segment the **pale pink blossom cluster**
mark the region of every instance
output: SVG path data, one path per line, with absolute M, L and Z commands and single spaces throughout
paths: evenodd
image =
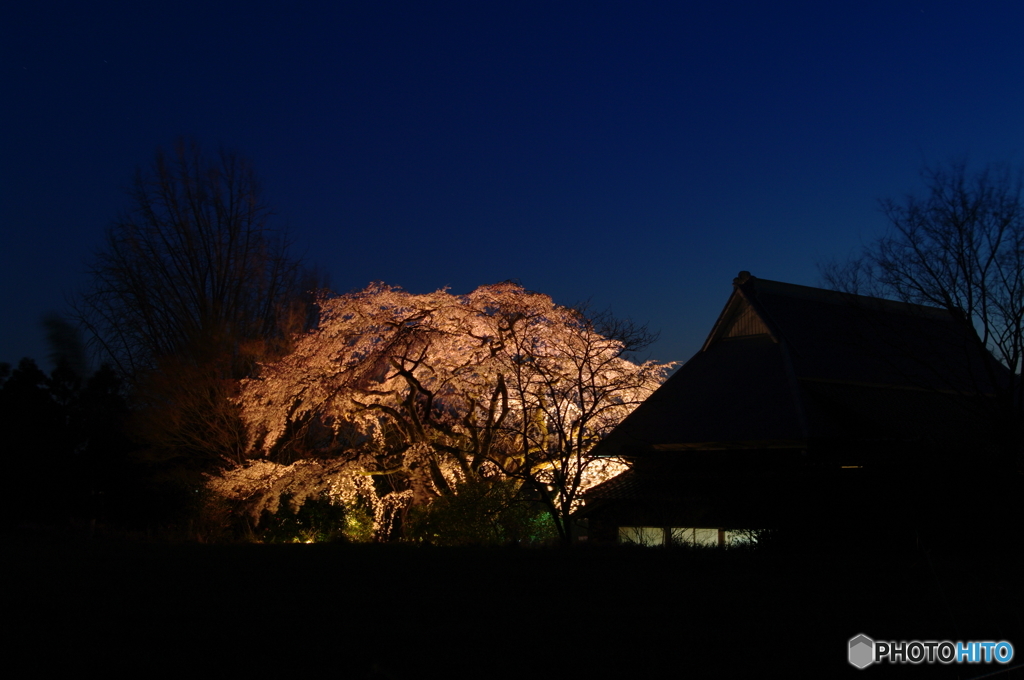
M 243 381 L 238 402 L 249 434 L 251 463 L 210 482 L 217 493 L 248 504 L 250 512 L 277 511 L 275 498 L 287 493 L 298 506 L 314 493 L 326 493 L 341 503 L 362 503 L 373 515 L 382 536 L 406 508 L 455 491 L 461 482 L 510 477 L 551 492 L 552 505 L 567 513 L 578 504 L 582 491 L 624 469 L 620 461 L 596 460 L 588 454 L 596 442 L 660 385 L 672 364 L 634 363 L 623 356 L 627 346 L 586 315 L 509 282 L 480 287 L 467 295 L 453 295 L 444 290 L 419 296 L 379 283 L 352 294 L 321 298 L 319 327 L 297 340 L 294 352 L 277 362 L 261 366 L 258 377 Z

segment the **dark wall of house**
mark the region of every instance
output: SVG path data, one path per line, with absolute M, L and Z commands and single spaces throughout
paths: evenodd
M 983 452 L 962 451 L 958 459 L 943 454 L 930 458 L 919 452 L 905 452 L 903 459 L 879 465 L 877 456 L 868 456 L 863 467 L 841 467 L 826 455 L 823 461 L 800 462 L 800 455 L 790 456 L 786 465 L 778 462 L 786 457 L 773 457 L 774 465 L 741 465 L 720 451 L 720 466 L 696 465 L 693 458 L 663 456 L 633 469 L 640 479 L 627 494 L 589 500 L 586 512 L 591 542 L 616 542 L 618 526 L 681 527 L 714 527 L 740 529 L 773 529 L 788 542 L 827 546 L 858 545 L 885 547 L 902 545 L 1005 541 L 1022 527 L 1020 501 L 1024 494 L 1021 476 L 973 463 L 972 458 L 986 458 Z

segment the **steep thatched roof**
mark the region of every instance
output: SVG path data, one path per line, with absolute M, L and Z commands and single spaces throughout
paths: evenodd
M 944 310 L 760 279 L 743 272 L 734 282 L 734 290 L 702 349 L 632 414 L 596 449 L 599 455 L 643 456 L 654 452 L 788 449 L 808 451 L 870 446 L 897 449 L 961 445 L 985 431 L 984 409 L 994 393 L 995 382 L 1008 379 L 1008 374 L 982 346 L 970 324 L 963 317 Z

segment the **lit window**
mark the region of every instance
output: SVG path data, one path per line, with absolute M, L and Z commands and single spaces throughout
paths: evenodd
M 673 544 L 701 546 L 716 546 L 720 545 L 719 535 L 720 530 L 716 528 L 671 528 L 671 539 Z
M 757 542 L 758 530 L 727 530 L 718 528 L 680 527 L 665 528 L 661 527 L 618 527 L 618 538 L 620 543 L 645 546 L 684 545 L 707 547 L 749 545 Z
M 664 528 L 654 527 L 619 527 L 619 542 L 644 546 L 660 546 L 664 544 L 665 532 Z

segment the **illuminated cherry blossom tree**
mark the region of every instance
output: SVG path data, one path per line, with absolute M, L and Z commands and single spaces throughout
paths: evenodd
M 419 296 L 378 283 L 360 292 L 321 299 L 319 328 L 299 338 L 291 355 L 261 367 L 259 377 L 243 381 L 239 403 L 256 463 L 231 470 L 211 483 L 222 495 L 247 502 L 253 514 L 272 509 L 282 491 L 299 504 L 312 488 L 344 503 L 361 504 L 372 513 L 379 537 L 388 537 L 409 507 L 423 506 L 465 484 L 512 479 L 522 488 L 521 497 L 545 505 L 565 541 L 569 539 L 569 518 L 584 489 L 623 469 L 621 463 L 588 456 L 594 444 L 660 385 L 672 364 L 634 363 L 626 357 L 652 339 L 643 328 L 555 304 L 550 297 L 502 282 L 457 297 L 443 290 Z

